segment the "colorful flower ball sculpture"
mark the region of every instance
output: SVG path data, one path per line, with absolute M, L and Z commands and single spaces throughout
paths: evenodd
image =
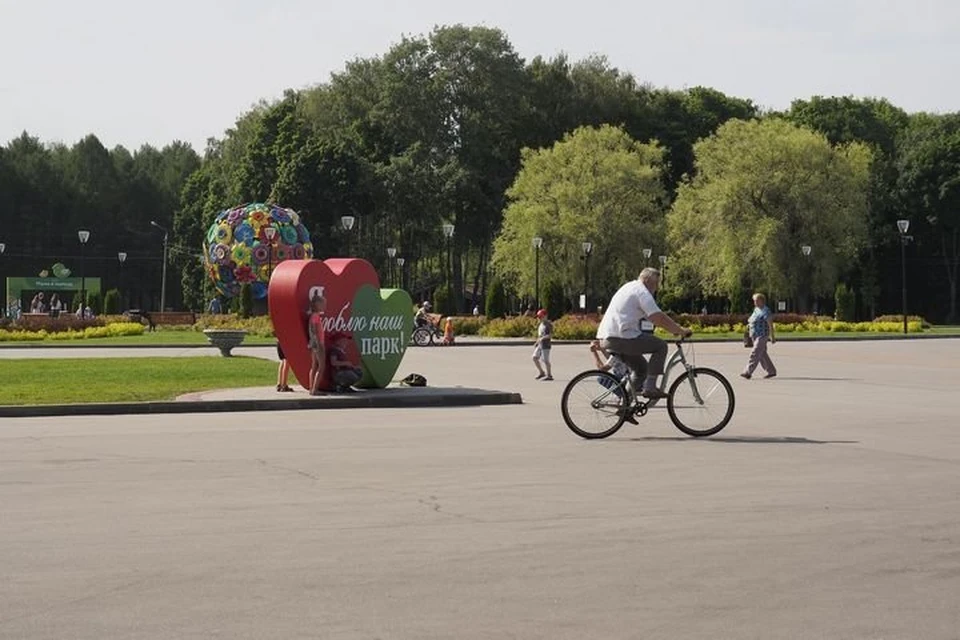
M 313 257 L 313 247 L 308 233 L 296 212 L 272 204 L 251 203 L 221 212 L 208 230 L 203 247 L 204 263 L 208 274 L 221 294 L 228 297 L 239 296 L 241 285 L 249 282 L 254 299 L 263 299 L 267 294 L 267 284 L 273 269 L 283 260 L 294 258 L 308 259 Z M 272 241 L 268 237 L 267 228 L 276 229 Z

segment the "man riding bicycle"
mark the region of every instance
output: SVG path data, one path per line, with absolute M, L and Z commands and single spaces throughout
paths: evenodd
M 605 350 L 619 355 L 631 370 L 634 388 L 639 389 L 642 396 L 651 399 L 664 398 L 668 395 L 657 387 L 657 377 L 663 373 L 667 352 L 667 343 L 651 333 L 642 333 L 641 322 L 645 320 L 678 336 L 688 337 L 693 334 L 690 329 L 682 327 L 660 310 L 654 298 L 659 286 L 661 277 L 659 270 L 645 267 L 636 279 L 623 285 L 613 296 L 598 328 L 596 336 Z M 649 369 L 644 354 L 651 354 Z
M 431 305 L 428 301 L 424 301 L 417 311 L 414 319 L 416 327 L 426 326 L 431 324 L 428 314 L 431 310 Z

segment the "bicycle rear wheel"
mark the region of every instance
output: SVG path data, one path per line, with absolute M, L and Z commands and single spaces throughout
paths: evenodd
M 626 391 L 618 378 L 606 372 L 597 370 L 584 372 L 573 378 L 563 391 L 561 402 L 561 412 L 567 427 L 580 437 L 588 439 L 598 439 L 608 437 L 617 431 L 624 423 L 624 409 L 628 401 Z
M 667 404 L 668 413 L 675 426 L 685 434 L 695 437 L 702 437 L 712 435 L 723 429 L 731 419 L 735 406 L 735 396 L 729 381 L 720 373 L 711 369 L 698 367 L 685 372 L 678 377 L 670 388 Z

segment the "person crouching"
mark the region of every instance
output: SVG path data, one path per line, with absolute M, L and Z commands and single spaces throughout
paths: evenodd
M 363 377 L 363 369 L 351 360 L 347 351 L 352 336 L 348 333 L 342 332 L 334 332 L 328 336 L 329 345 L 328 350 L 328 365 L 330 369 L 330 378 L 337 392 L 354 392 L 352 386 L 358 383 Z

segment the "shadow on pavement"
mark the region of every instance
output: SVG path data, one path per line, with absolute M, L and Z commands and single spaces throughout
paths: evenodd
M 757 444 L 857 444 L 861 441 L 845 440 L 829 440 L 825 441 L 791 436 L 776 437 L 772 436 L 759 436 L 755 437 L 747 436 L 718 436 L 699 438 L 683 436 L 666 436 L 662 437 L 652 436 L 624 438 L 615 438 L 611 439 L 627 442 L 652 441 L 688 441 L 734 443 Z

